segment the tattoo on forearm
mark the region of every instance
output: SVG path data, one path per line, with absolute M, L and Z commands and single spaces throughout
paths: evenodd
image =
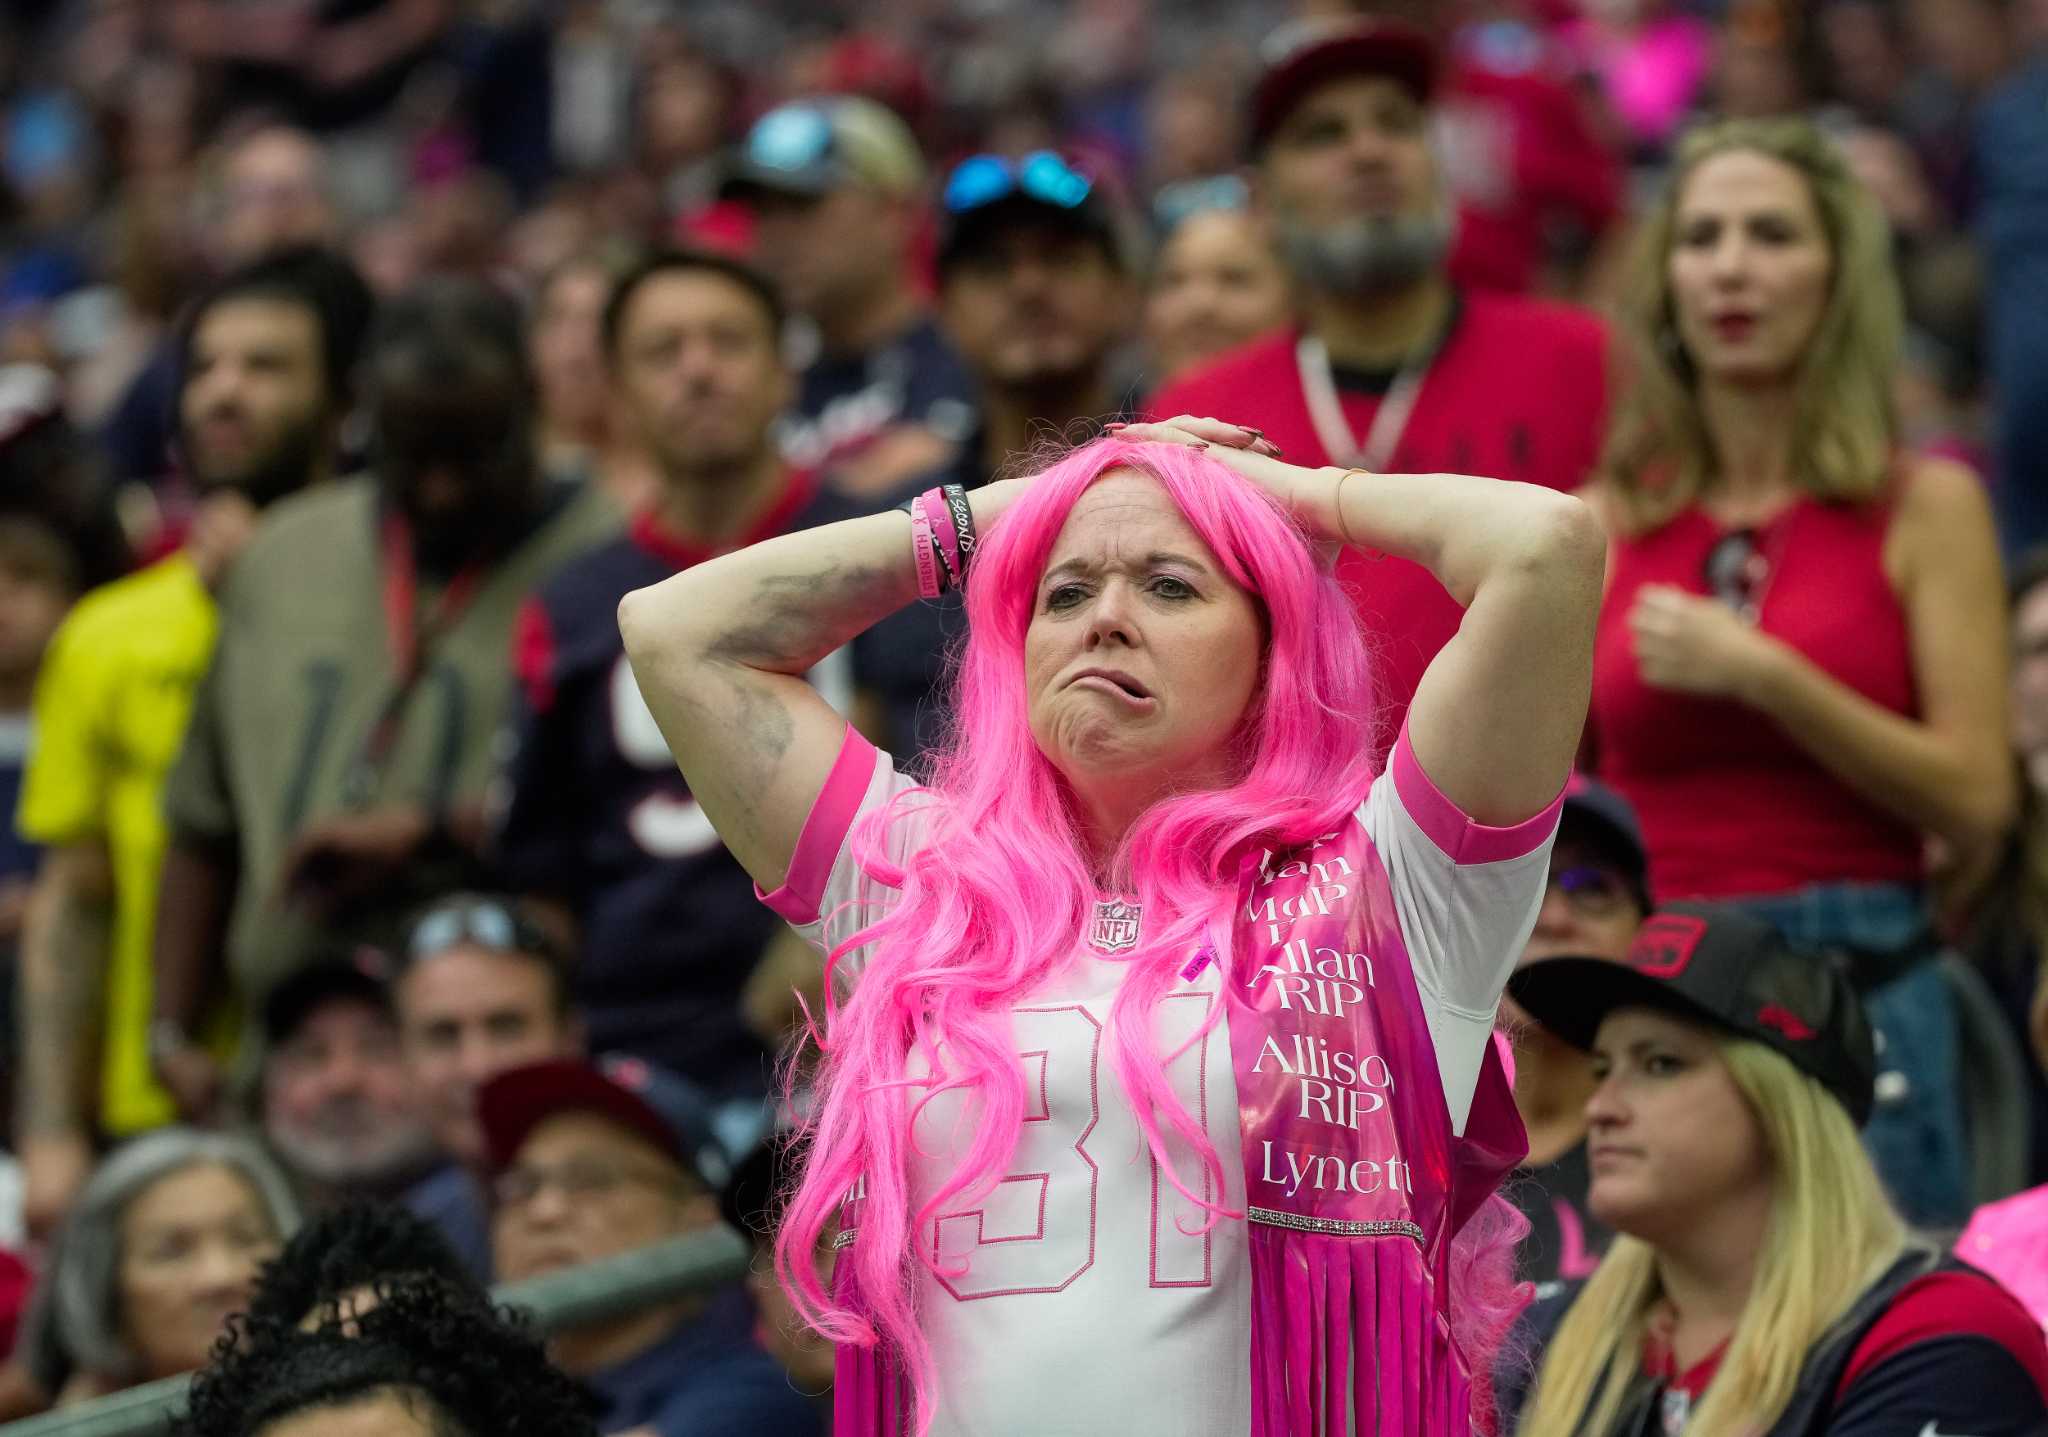
M 716 815 L 728 844 L 743 851 L 759 840 L 757 807 L 786 764 L 804 721 L 799 706 L 820 702 L 803 691 L 806 671 L 914 596 L 914 580 L 875 551 L 881 546 L 863 542 L 823 556 L 802 547 L 784 557 L 754 555 L 753 573 L 742 568 L 709 593 L 686 581 L 672 591 L 673 645 L 646 645 L 634 660 L 641 687 L 701 803 Z
M 712 656 L 757 667 L 780 668 L 788 664 L 806 668 L 900 604 L 897 576 L 884 567 L 834 562 L 819 572 L 766 574 L 757 580 L 744 618 L 722 633 L 711 646 Z

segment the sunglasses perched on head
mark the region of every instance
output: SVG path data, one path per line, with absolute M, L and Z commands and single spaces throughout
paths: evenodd
M 1179 181 L 1163 186 L 1155 195 L 1152 205 L 1152 217 L 1156 231 L 1162 236 L 1170 234 L 1188 219 L 1198 214 L 1217 211 L 1238 212 L 1248 208 L 1250 201 L 1249 189 L 1242 179 L 1234 175 L 1218 175 L 1209 177 Z
M 1087 200 L 1093 189 L 1093 182 L 1052 151 L 1040 150 L 1014 161 L 1001 155 L 981 154 L 969 158 L 956 167 L 945 186 L 942 199 L 946 211 L 957 216 L 1018 195 L 1062 209 L 1076 209 Z
M 765 116 L 754 128 L 745 141 L 745 156 L 749 162 L 764 169 L 795 172 L 805 171 L 828 157 L 834 148 L 835 134 L 829 118 L 821 110 L 807 106 L 789 106 Z
M 560 942 L 537 923 L 513 907 L 494 898 L 470 898 L 451 901 L 425 911 L 413 924 L 403 952 L 407 963 L 427 960 L 461 944 L 471 944 L 495 952 L 530 954 L 556 964 L 566 964 L 568 958 Z

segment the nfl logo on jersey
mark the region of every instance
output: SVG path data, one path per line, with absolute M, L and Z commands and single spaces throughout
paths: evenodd
M 1134 947 L 1139 935 L 1140 905 L 1120 900 L 1097 902 L 1089 940 L 1092 946 L 1104 952 L 1116 952 Z

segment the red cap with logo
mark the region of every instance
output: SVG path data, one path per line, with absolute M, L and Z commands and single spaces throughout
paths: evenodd
M 1625 964 L 1598 957 L 1553 957 L 1532 962 L 1511 977 L 1508 992 L 1539 1022 L 1569 1044 L 1589 1050 L 1603 1020 L 1617 1008 L 1640 1007 L 1660 1010 L 1756 1041 L 1780 1053 L 1838 1097 L 1859 1126 L 1868 1120 L 1874 1100 L 1876 1061 L 1874 1036 L 1841 954 L 1793 949 L 1770 924 L 1737 910 L 1709 905 L 1673 904 L 1648 917 L 1640 929 Z

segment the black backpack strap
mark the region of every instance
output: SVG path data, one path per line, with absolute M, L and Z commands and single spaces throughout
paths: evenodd
M 1848 1312 L 1815 1344 L 1803 1366 L 1793 1398 L 1766 1437 L 1821 1437 L 1831 1416 L 1840 1384 L 1861 1340 L 1886 1313 L 1904 1288 L 1922 1276 L 1957 1264 L 1935 1249 L 1908 1251 L 1857 1299 Z

